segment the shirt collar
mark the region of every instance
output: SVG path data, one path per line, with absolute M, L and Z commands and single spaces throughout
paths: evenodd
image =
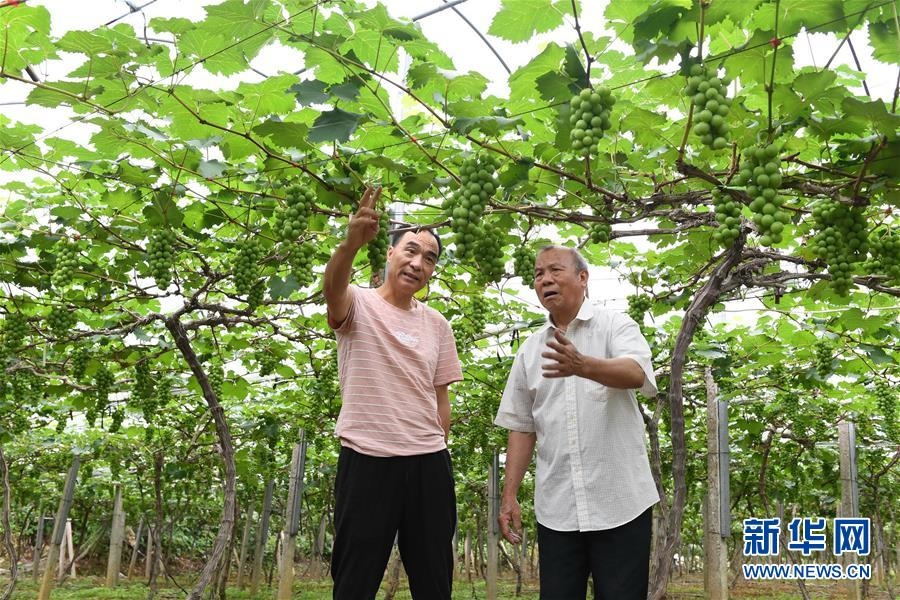
M 595 315 L 595 308 L 592 302 L 586 297 L 585 297 L 580 308 L 573 321 L 588 321 Z M 544 331 L 555 327 L 548 312 L 546 321 L 542 329 Z

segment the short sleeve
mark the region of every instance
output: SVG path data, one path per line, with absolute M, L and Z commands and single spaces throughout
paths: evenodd
M 440 319 L 438 358 L 437 366 L 433 383 L 436 387 L 445 385 L 462 380 L 463 376 L 461 366 L 457 352 L 455 338 L 448 322 L 442 316 Z
M 533 399 L 528 390 L 524 359 L 522 350 L 523 346 L 515 357 L 501 400 L 497 415 L 494 421 L 495 425 L 514 431 L 529 433 L 536 431 L 532 411 Z
M 657 393 L 654 370 L 651 362 L 652 352 L 637 323 L 627 315 L 616 313 L 610 337 L 610 358 L 630 358 L 636 361 L 644 372 L 645 376 L 643 384 L 640 389 L 641 393 L 648 397 L 654 397 Z

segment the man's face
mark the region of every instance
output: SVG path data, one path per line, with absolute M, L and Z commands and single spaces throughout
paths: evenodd
M 439 249 L 437 239 L 428 231 L 423 230 L 416 233 L 412 232 L 405 233 L 395 246 L 388 248 L 388 278 L 397 289 L 404 290 L 412 294 L 420 290 L 427 284 L 435 270 Z
M 534 288 L 541 303 L 551 314 L 577 313 L 583 301 L 587 284 L 588 274 L 585 270 L 577 273 L 572 255 L 568 251 L 559 249 L 551 249 L 538 254 L 535 263 L 535 271 Z

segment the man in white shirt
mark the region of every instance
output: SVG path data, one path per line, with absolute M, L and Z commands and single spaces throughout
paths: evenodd
M 517 493 L 537 445 L 535 504 L 539 548 L 541 600 L 571 600 L 586 597 L 588 576 L 593 577 L 594 599 L 644 600 L 647 594 L 653 505 L 660 500 L 646 453 L 643 422 L 633 389 L 652 397 L 658 392 L 650 360 L 651 351 L 637 324 L 626 315 L 594 307 L 586 298 L 588 265 L 576 249 L 551 245 L 539 251 L 535 264 L 534 290 L 549 313 L 548 323 L 522 344 L 515 358 L 494 424 L 509 429 L 509 435 L 499 523 L 503 536 L 512 543 L 519 543 L 522 525 Z

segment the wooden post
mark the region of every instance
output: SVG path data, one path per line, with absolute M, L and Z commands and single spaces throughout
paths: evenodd
M 237 580 L 236 584 L 239 589 L 243 589 L 245 584 L 244 580 L 245 568 L 249 544 L 250 532 L 253 520 L 253 516 L 254 510 L 252 504 L 245 516 L 245 521 L 242 536 L 239 555 L 238 564 Z
M 251 596 L 255 596 L 258 592 L 260 580 L 262 576 L 262 566 L 266 540 L 268 536 L 268 531 L 274 485 L 274 480 L 270 479 L 266 485 L 261 515 L 256 540 L 253 567 L 251 571 Z
M 486 587 L 488 600 L 496 600 L 497 596 L 498 562 L 499 556 L 499 541 L 500 535 L 498 519 L 500 498 L 499 471 L 499 453 L 495 449 L 493 456 L 488 482 L 488 512 L 487 535 L 487 560 Z
M 60 550 L 58 557 L 57 580 L 62 583 L 65 573 L 65 567 L 67 563 L 72 557 L 72 551 L 70 550 L 71 528 L 71 521 L 67 519 L 62 542 L 60 546 Z M 74 560 L 73 562 L 73 569 L 74 567 Z
M 145 559 L 145 579 L 150 580 L 152 568 L 152 562 L 154 559 L 155 552 L 153 544 L 154 544 L 153 527 L 148 523 L 146 542 Z
M 299 440 L 294 447 L 292 457 L 289 488 L 287 500 L 285 507 L 285 515 L 282 536 L 282 543 L 281 566 L 277 596 L 277 600 L 290 600 L 292 596 L 292 589 L 294 577 L 294 556 L 302 503 L 303 479 L 307 445 L 305 438 L 305 432 L 301 429 L 299 433 Z
M 68 514 L 72 504 L 74 493 L 74 489 L 80 464 L 80 456 L 76 454 L 67 475 L 63 492 L 54 522 L 54 527 L 47 562 L 37 600 L 48 600 L 54 584 L 53 570 L 51 566 L 59 558 L 60 550 L 67 527 L 68 522 Z
M 707 397 L 707 441 L 708 445 L 707 500 L 704 513 L 706 523 L 705 573 L 707 597 L 711 600 L 726 600 L 728 596 L 728 562 L 726 540 L 730 527 L 728 512 L 728 487 L 727 405 L 717 399 L 717 387 L 712 375 L 711 369 L 707 368 L 705 374 Z
M 36 584 L 39 580 L 41 556 L 43 547 L 44 527 L 45 518 L 42 513 L 42 507 L 38 514 L 37 521 L 37 532 L 35 537 L 35 541 L 33 557 L 33 580 Z
M 114 490 L 114 500 L 112 522 L 106 579 L 106 587 L 110 588 L 114 588 L 118 583 L 124 537 L 125 522 L 126 516 L 123 508 L 122 489 L 121 484 L 116 484 Z
M 143 515 L 139 521 L 138 527 L 135 536 L 131 554 L 127 578 L 131 580 L 137 557 L 140 539 L 143 532 Z
M 838 425 L 838 437 L 840 458 L 841 498 L 841 517 L 846 518 L 859 517 L 857 469 L 855 439 L 855 427 L 853 422 L 841 421 Z M 847 598 L 859 600 L 863 597 L 862 588 L 862 582 L 858 580 L 849 580 L 845 582 Z M 846 566 L 851 559 L 846 555 L 841 555 L 842 563 Z

